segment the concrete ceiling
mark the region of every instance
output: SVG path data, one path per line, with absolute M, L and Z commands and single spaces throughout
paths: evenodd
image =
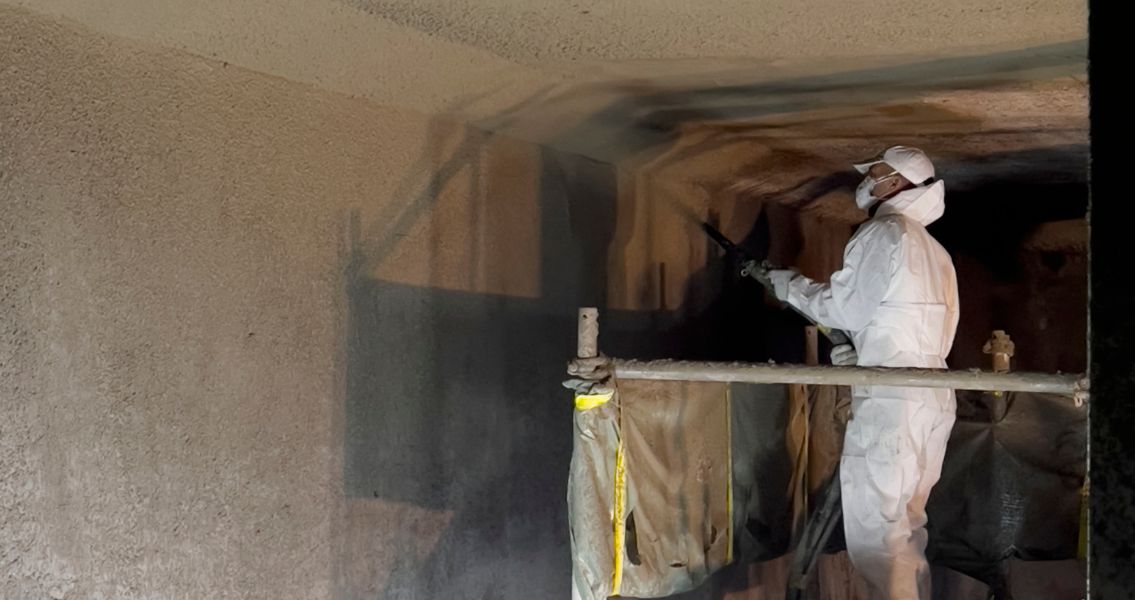
M 1003 51 L 1086 39 L 1087 6 L 1080 0 L 948 0 L 918 3 L 896 0 L 824 0 L 802 3 L 792 0 L 730 0 L 696 4 L 683 0 L 631 0 L 616 3 L 593 0 L 205 0 L 189 3 L 178 0 L 0 0 L 34 12 L 65 17 L 97 31 L 174 49 L 388 105 L 427 113 L 448 112 L 471 96 L 494 95 L 499 105 L 552 85 L 614 79 L 656 79 L 663 75 L 710 76 L 715 72 L 744 70 L 762 77 L 779 68 L 778 77 L 806 70 L 836 72 L 886 62 L 908 62 L 927 58 Z
M 623 2 L 583 0 L 343 0 L 378 17 L 452 41 L 484 49 L 518 62 L 535 64 L 579 60 L 625 60 L 730 57 L 766 58 L 910 54 L 933 54 L 965 47 L 992 45 L 1023 46 L 1085 37 L 1086 3 L 1063 0 L 1010 0 L 993 3 L 982 0 L 944 0 L 936 2 L 912 2 L 901 0 L 825 0 L 803 3 L 796 0 L 726 0 L 704 3 L 681 0 L 630 0 Z

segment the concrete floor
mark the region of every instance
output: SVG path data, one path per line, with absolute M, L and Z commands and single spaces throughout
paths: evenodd
M 899 18 L 886 47 L 859 26 L 891 5 L 875 3 L 823 27 L 788 4 L 691 14 L 646 5 L 611 16 L 607 7 L 542 6 L 530 31 L 508 3 L 444 7 L 432 4 L 309 2 L 159 3 L 38 0 L 0 5 L 0 217 L 4 267 L 0 282 L 0 596 L 7 598 L 544 598 L 565 596 L 569 577 L 564 503 L 571 408 L 557 384 L 573 347 L 574 307 L 592 303 L 608 311 L 603 346 L 608 353 L 644 357 L 711 351 L 712 345 L 687 333 L 719 300 L 708 248 L 683 215 L 716 213 L 729 234 L 742 238 L 761 207 L 776 211 L 784 232 L 774 251 L 817 276 L 832 269 L 858 215 L 844 208 L 844 163 L 891 141 L 917 140 L 933 150 L 962 197 L 957 214 L 982 216 L 989 201 L 978 184 L 1013 172 L 1044 173 L 1042 183 L 1076 185 L 1087 147 L 1082 5 L 1061 0 L 993 10 L 962 1 Z M 1009 315 L 1020 349 L 1043 348 L 1029 322 L 1080 301 L 1077 227 L 1032 239 L 1024 227 L 997 249 L 1063 247 L 1068 266 L 1050 269 L 1036 249 L 1035 269 L 1051 279 L 1039 294 L 1028 276 L 967 299 L 967 306 L 1003 306 L 1027 293 L 1029 309 Z M 1081 370 L 1083 355 L 1072 342 L 1063 350 L 1021 355 L 1021 368 Z M 969 307 L 955 367 L 982 361 L 972 344 L 992 326 Z M 748 353 L 775 353 L 780 323 L 769 317 Z M 967 249 L 975 278 L 999 273 L 987 247 Z M 1066 202 L 1054 201 L 1046 220 L 1071 219 Z M 939 58 L 910 68 L 906 51 Z M 969 216 L 953 229 L 961 246 Z M 522 31 L 501 37 L 500 22 Z

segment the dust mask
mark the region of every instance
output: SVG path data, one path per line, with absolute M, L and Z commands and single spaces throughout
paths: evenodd
M 879 200 L 872 195 L 872 191 L 878 181 L 871 177 L 865 177 L 855 190 L 855 201 L 857 206 L 861 209 L 866 210 Z
M 855 200 L 858 207 L 864 210 L 866 210 L 882 199 L 873 195 L 872 190 L 879 184 L 899 175 L 896 171 L 877 179 L 867 175 L 857 188 L 855 194 Z

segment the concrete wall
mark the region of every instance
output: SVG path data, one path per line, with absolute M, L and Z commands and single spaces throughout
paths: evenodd
M 668 115 L 667 94 L 590 117 L 592 99 L 557 123 L 545 111 L 503 136 L 504 118 L 474 127 L 436 113 L 452 108 L 496 116 L 568 77 L 538 70 L 492 44 L 463 42 L 469 32 L 396 25 L 336 2 L 218 5 L 123 2 L 99 4 L 42 1 L 0 6 L 0 458 L 0 597 L 66 598 L 544 598 L 564 595 L 569 578 L 563 492 L 569 449 L 569 407 L 556 387 L 564 358 L 572 353 L 573 307 L 586 302 L 626 310 L 609 316 L 603 347 L 612 354 L 669 353 L 654 321 L 630 311 L 706 307 L 704 296 L 685 304 L 686 280 L 705 267 L 706 247 L 665 242 L 689 232 L 644 199 L 698 191 L 692 206 L 746 219 L 745 193 L 714 194 L 699 183 L 728 176 L 720 167 L 768 143 L 733 146 L 721 163 L 707 146 L 665 169 L 649 161 L 677 149 L 682 118 L 662 128 L 648 118 L 617 139 L 640 106 Z M 1061 10 L 999 37 L 979 28 L 967 44 L 1016 44 L 1079 38 L 1080 4 L 1063 2 Z M 880 49 L 863 41 L 824 46 L 830 53 L 869 54 Z M 832 248 L 812 248 L 817 265 L 830 261 Z M 666 286 L 650 279 L 668 264 Z M 950 46 L 945 36 L 926 50 Z
M 357 480 L 357 462 L 458 452 L 447 464 L 467 465 L 466 479 L 509 470 L 521 458 L 552 487 L 565 473 L 533 456 L 512 456 L 510 437 L 545 434 L 523 412 L 494 404 L 500 390 L 456 389 L 472 410 L 497 426 L 457 447 L 443 432 L 445 414 L 422 413 L 417 424 L 396 420 L 424 397 L 365 381 L 384 358 L 416 370 L 436 359 L 439 371 L 412 376 L 423 385 L 447 385 L 446 369 L 461 370 L 462 349 L 482 348 L 486 360 L 498 359 L 494 339 L 467 339 L 448 355 L 433 357 L 425 340 L 482 333 L 508 335 L 517 322 L 489 331 L 454 330 L 435 311 L 484 328 L 490 315 L 466 309 L 534 305 L 538 290 L 534 150 L 523 145 L 497 144 L 457 127 L 169 50 L 107 38 L 9 9 L 0 12 L 0 132 L 0 195 L 3 199 L 3 496 L 3 597 L 371 597 L 402 585 L 388 579 L 431 554 L 452 520 L 467 523 L 447 545 L 465 552 L 484 543 L 502 553 L 510 546 L 469 529 L 468 503 L 489 502 L 501 534 L 510 527 L 563 560 L 564 531 L 530 524 L 555 522 L 536 512 L 499 513 L 491 503 L 509 497 L 509 487 L 534 484 L 499 475 L 484 481 L 485 490 L 451 484 L 429 489 L 372 489 Z M 353 416 L 348 442 L 344 443 L 345 414 L 364 409 L 353 395 L 382 388 L 374 423 Z M 480 570 L 480 586 L 516 563 L 542 560 L 521 552 Z M 366 446 L 378 431 L 355 432 L 361 421 L 367 428 L 399 423 L 401 437 Z M 417 462 L 404 476 L 459 477 Z M 430 188 L 426 177 L 440 171 L 453 176 Z

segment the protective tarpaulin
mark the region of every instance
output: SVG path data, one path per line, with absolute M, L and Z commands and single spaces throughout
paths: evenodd
M 599 600 L 612 595 L 615 563 L 613 526 L 614 520 L 616 459 L 621 452 L 618 413 L 618 393 L 607 401 L 595 404 L 577 396 L 573 432 L 573 452 L 570 465 L 567 499 L 572 553 L 572 584 L 573 600 Z
M 787 551 L 793 510 L 791 490 L 793 468 L 801 453 L 785 443 L 789 404 L 785 387 L 704 383 L 621 381 L 609 402 L 578 401 L 574 417 L 574 447 L 569 484 L 569 512 L 573 549 L 573 596 L 585 600 L 610 596 L 661 597 L 694 589 L 720 568 L 730 563 L 736 550 L 752 560 L 776 557 Z
M 615 396 L 604 404 L 575 411 L 574 446 L 569 485 L 569 506 L 573 551 L 573 596 L 587 600 L 611 596 L 660 597 L 694 588 L 731 560 L 733 527 L 731 521 L 729 402 L 728 386 L 723 384 L 620 381 Z
M 958 417 L 950 439 L 941 480 L 932 493 L 928 505 L 930 542 L 926 553 L 932 563 L 943 565 L 985 582 L 995 590 L 1004 590 L 1004 560 L 1013 557 L 1025 560 L 1064 560 L 1078 557 L 1083 486 L 1086 469 L 1087 409 L 1075 406 L 1068 398 L 1054 395 L 1009 392 L 999 395 L 958 391 Z
M 790 427 L 803 429 L 802 425 L 790 419 L 788 391 L 787 386 L 731 384 L 731 441 L 733 460 L 733 483 L 736 556 L 739 561 L 750 562 L 774 558 L 788 552 L 792 534 L 791 527 L 794 518 L 792 478 L 796 460 L 802 455 L 789 443 L 789 437 L 803 441 L 803 430 L 794 436 L 785 436 Z
M 808 451 L 802 454 L 791 444 L 800 438 L 801 421 L 791 414 L 788 386 L 622 381 L 613 401 L 575 413 L 575 443 L 569 492 L 576 598 L 589 599 L 611 596 L 660 597 L 694 589 L 731 560 L 746 563 L 776 558 L 790 550 L 795 506 L 800 507 L 792 475 L 802 457 L 807 463 L 807 492 L 814 495 L 835 469 L 850 408 L 847 387 L 809 387 Z M 988 394 L 959 391 L 957 417 L 940 480 L 928 503 L 930 543 L 927 553 L 930 562 L 962 572 L 1004 592 L 1004 560 L 1063 560 L 1077 557 L 1086 451 L 1086 411 L 1061 396 L 1022 393 Z M 840 525 L 825 549 L 832 553 L 845 548 Z M 621 469 L 626 483 L 619 494 L 615 479 Z
M 928 560 L 978 579 L 1000 593 L 1005 592 L 1007 558 L 1036 561 L 1077 559 L 1086 464 L 1087 411 L 1064 396 L 1023 392 L 989 393 L 957 390 L 957 420 L 952 431 L 940 481 L 934 488 L 927 506 L 929 542 L 927 550 Z M 838 446 L 831 441 L 841 439 L 848 417 L 847 387 L 812 387 L 812 424 L 810 477 L 817 485 L 826 479 L 838 463 Z M 825 550 L 832 553 L 846 549 L 841 525 L 833 534 Z

